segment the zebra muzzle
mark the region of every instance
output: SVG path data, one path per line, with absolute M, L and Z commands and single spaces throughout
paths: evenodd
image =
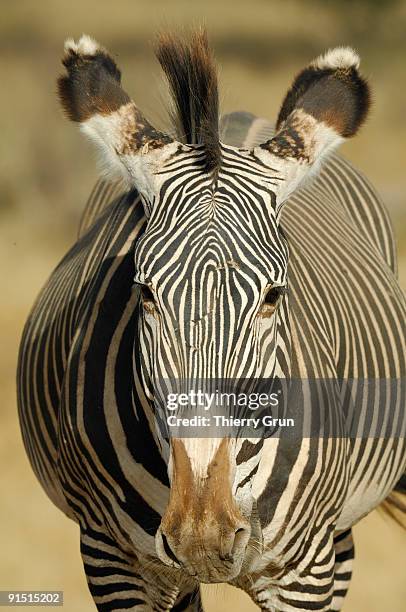
M 172 440 L 172 475 L 169 501 L 156 536 L 156 552 L 161 561 L 167 565 L 176 568 L 181 568 L 202 582 L 218 582 L 232 579 L 240 572 L 251 535 L 251 524 L 249 519 L 245 517 L 232 493 L 232 481 L 228 441 L 224 440 L 220 441 L 208 464 L 203 476 L 201 472 L 196 473 L 192 466 L 192 462 L 185 445 L 181 440 Z M 204 451 L 204 442 L 196 446 L 195 451 Z
M 226 581 L 236 577 L 240 572 L 248 542 L 250 538 L 250 526 L 245 522 L 233 527 L 216 526 L 210 520 L 206 526 L 184 523 L 180 532 L 165 532 L 161 526 L 156 535 L 156 545 L 157 555 L 164 564 L 177 569 L 181 569 L 201 582 L 213 583 Z

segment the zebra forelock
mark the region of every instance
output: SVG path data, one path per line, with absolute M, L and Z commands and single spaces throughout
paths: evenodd
M 220 166 L 221 152 L 219 144 L 219 104 L 217 70 L 209 44 L 206 31 L 201 28 L 191 35 L 189 42 L 165 32 L 159 36 L 156 48 L 156 55 L 167 78 L 172 98 L 173 106 L 171 116 L 177 132 L 178 139 L 183 143 L 202 144 L 204 148 L 206 170 L 215 171 Z

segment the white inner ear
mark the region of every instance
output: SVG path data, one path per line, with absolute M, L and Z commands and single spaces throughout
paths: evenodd
M 95 115 L 80 125 L 80 129 L 92 142 L 95 145 L 97 153 L 97 162 L 99 173 L 107 180 L 114 181 L 121 180 L 128 186 L 130 182 L 130 176 L 126 168 L 117 152 L 118 146 L 120 145 L 119 120 L 116 112 L 107 116 Z
M 174 142 L 155 148 L 150 148 L 146 145 L 137 150 L 131 151 L 131 143 L 132 135 L 138 130 L 134 116 L 134 105 L 131 101 L 116 111 L 106 115 L 96 114 L 81 124 L 79 129 L 95 144 L 98 154 L 98 162 L 99 170 L 106 179 L 111 181 L 122 180 L 127 187 L 136 187 L 141 194 L 148 197 L 156 191 L 156 183 L 159 182 L 156 172 L 170 155 L 174 153 L 180 143 Z
M 269 150 L 257 146 L 254 150 L 256 156 L 267 165 L 278 172 L 279 179 L 275 189 L 278 215 L 281 207 L 293 192 L 318 173 L 322 163 L 345 139 L 338 134 L 334 129 L 323 122 L 319 121 L 301 109 L 294 109 L 291 114 L 271 141 Z M 282 150 L 280 155 L 276 153 L 278 148 L 277 143 L 278 134 L 283 133 L 284 128 L 293 118 L 295 127 L 303 141 L 304 148 L 301 156 L 295 157 L 293 149 L 291 155 L 283 155 Z M 272 142 L 274 140 L 274 153 Z

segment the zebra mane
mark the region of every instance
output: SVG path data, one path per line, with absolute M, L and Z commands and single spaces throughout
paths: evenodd
M 220 163 L 219 122 L 219 104 L 217 70 L 208 41 L 207 32 L 202 28 L 192 33 L 190 40 L 186 41 L 169 33 L 164 32 L 159 35 L 155 51 L 158 60 L 167 78 L 172 99 L 171 119 L 177 132 L 178 139 L 183 143 L 204 145 L 206 156 L 206 168 L 210 171 L 216 170 Z

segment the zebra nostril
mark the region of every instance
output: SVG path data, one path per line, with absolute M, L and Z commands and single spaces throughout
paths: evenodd
M 163 532 L 161 532 L 162 542 L 165 553 L 170 559 L 178 565 L 181 565 L 180 562 L 174 553 L 168 542 L 167 538 Z
M 220 554 L 219 557 L 221 561 L 232 562 L 233 560 L 233 555 L 231 553 L 228 553 L 224 554 Z
M 233 562 L 236 556 L 238 557 L 243 551 L 245 549 L 247 542 L 249 538 L 249 530 L 243 527 L 242 526 L 229 535 L 233 538 L 232 543 L 232 547 L 230 541 L 231 550 L 229 549 L 224 551 L 224 550 L 219 553 L 219 557 L 221 561 Z
M 236 529 L 234 533 L 234 541 L 231 553 L 231 557 L 232 556 L 241 549 L 244 544 L 246 544 L 247 534 L 248 536 L 248 530 L 245 528 L 241 527 L 237 529 Z

